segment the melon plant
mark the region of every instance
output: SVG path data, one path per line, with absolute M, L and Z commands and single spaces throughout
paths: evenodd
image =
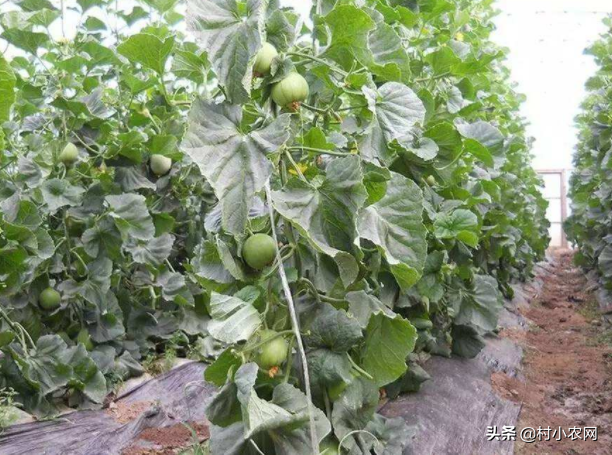
M 180 31 L 182 18 L 172 2 L 141 3 L 124 5 L 97 0 L 85 2 L 66 2 L 65 8 L 82 17 L 70 23 L 47 1 L 12 5 L 10 13 L 3 4 L 0 20 L 2 48 L 11 50 L 0 58 L 0 305 L 0 335 L 11 342 L 0 345 L 0 388 L 11 387 L 17 392 L 15 399 L 26 411 L 40 415 L 54 415 L 59 403 L 100 405 L 115 383 L 143 373 L 142 360 L 153 353 L 163 353 L 168 345 L 184 355 L 206 336 L 207 318 L 196 316 L 196 303 L 205 301 L 205 290 L 187 270 L 192 251 L 206 238 L 203 222 L 216 202 L 213 192 L 192 163 L 184 163 L 179 144 L 186 128 L 186 117 L 194 95 L 212 75 L 203 51 Z M 47 35 L 47 27 L 53 28 L 63 20 L 70 40 Z M 214 357 L 214 346 L 211 352 L 200 350 L 201 357 Z M 187 339 L 178 349 L 175 341 Z
M 396 453 L 407 445 L 405 422 L 376 414 L 380 395 L 415 391 L 428 376 L 420 366 L 431 355 L 475 357 L 484 344 L 484 336 L 495 329 L 503 296 L 512 296 L 512 281 L 526 280 L 547 246 L 546 204 L 538 191 L 539 180 L 530 166 L 530 145 L 518 109 L 522 98 L 513 91 L 503 64 L 504 52 L 489 41 L 492 13 L 489 1 L 330 1 L 313 3 L 310 31 L 296 13 L 271 0 L 196 0 L 187 3 L 187 33 L 180 32 L 182 17 L 169 2 L 142 2 L 148 6 L 116 11 L 100 0 L 75 5 L 83 16 L 75 40 L 51 41 L 39 21 L 60 19 L 46 2 L 29 2 L 18 21 L 1 20 L 2 38 L 26 56 L 0 62 L 2 92 L 0 194 L 0 331 L 9 342 L 1 346 L 0 386 L 16 389 L 16 400 L 30 412 L 51 415 L 59 402 L 100 404 L 113 383 L 141 373 L 144 357 L 169 350 L 210 362 L 204 377 L 220 389 L 207 408 L 213 454 L 241 454 L 256 449 L 265 454 L 315 454 L 326 441 L 337 441 L 343 453 Z M 53 284 L 63 301 L 55 314 L 41 309 L 38 295 Z M 68 142 L 78 146 L 80 158 L 67 167 L 56 160 Z M 67 374 L 48 383 L 37 380 L 58 367 Z M 155 154 L 171 160 L 172 167 L 152 168 Z M 93 5 L 118 19 L 101 22 Z M 267 71 L 266 42 L 277 51 Z M 262 343 L 261 334 L 275 332 L 275 338 Z
M 612 288 L 612 241 L 610 237 L 612 230 L 612 221 L 608 218 L 612 205 L 612 182 L 609 175 L 608 166 L 610 157 L 612 122 L 609 116 L 611 105 L 610 96 L 612 92 L 608 83 L 609 66 L 612 61 L 610 50 L 612 46 L 612 20 L 606 19 L 607 31 L 586 52 L 593 57 L 600 68 L 587 82 L 588 95 L 582 106 L 582 111 L 576 120 L 579 128 L 578 145 L 574 157 L 575 169 L 570 179 L 571 215 L 567 221 L 565 227 L 569 240 L 579 248 L 574 260 L 586 270 L 594 270 L 598 275 L 605 293 L 609 295 Z
M 229 4 L 220 0 L 189 2 L 188 25 L 202 49 L 207 52 L 219 89 L 216 97 L 200 97 L 193 103 L 181 149 L 199 169 L 216 196 L 214 234 L 202 247 L 200 259 L 191 264 L 202 272 L 200 283 L 210 291 L 208 332 L 226 348 L 204 375 L 221 389 L 208 407 L 212 453 L 244 453 L 256 445 L 261 453 L 318 453 L 325 438 L 337 439 L 346 453 L 381 453 L 404 448 L 405 423 L 376 414 L 380 389 L 396 394 L 415 390 L 429 376 L 418 365 L 430 355 L 474 357 L 484 345 L 484 335 L 496 329 L 503 296 L 512 297 L 512 281 L 527 279 L 548 244 L 545 202 L 538 190 L 541 181 L 530 166 L 530 143 L 518 112 L 521 99 L 512 89 L 501 61 L 505 54 L 488 40 L 493 13 L 488 2 L 335 1 L 312 4 L 312 30 L 297 29 L 293 12 L 254 0 Z M 278 54 L 264 78 L 250 78 L 268 46 L 273 44 Z M 254 262 L 250 243 L 260 235 L 270 237 L 268 259 Z M 260 333 L 278 333 L 279 347 L 262 363 Z M 211 10 L 225 18 L 222 26 L 209 20 Z M 242 249 L 242 255 L 228 254 L 228 243 Z M 231 46 L 217 46 L 220 39 L 231 35 Z M 286 419 L 297 421 L 288 437 Z M 293 354 L 284 360 L 284 342 Z

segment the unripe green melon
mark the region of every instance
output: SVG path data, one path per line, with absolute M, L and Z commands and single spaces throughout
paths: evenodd
M 42 291 L 39 297 L 39 304 L 41 308 L 47 311 L 54 311 L 60 307 L 61 300 L 61 296 L 59 292 L 54 289 L 50 287 Z
M 274 85 L 271 93 L 273 101 L 278 105 L 284 108 L 294 108 L 300 103 L 306 100 L 309 95 L 309 86 L 305 78 L 298 73 L 292 72 L 282 80 Z
M 169 171 L 172 165 L 172 159 L 168 157 L 162 155 L 156 154 L 152 154 L 150 161 L 150 167 L 153 173 L 159 176 L 164 175 Z
M 77 160 L 78 156 L 78 150 L 76 146 L 72 143 L 68 143 L 61 152 L 59 156 L 60 161 L 65 164 L 69 164 L 73 163 Z
M 276 49 L 272 44 L 268 43 L 263 43 L 262 47 L 257 54 L 256 57 L 253 69 L 255 75 L 260 76 L 264 76 L 270 73 L 271 66 L 274 58 L 278 56 L 278 53 Z
M 269 265 L 274 261 L 276 254 L 276 246 L 273 238 L 265 234 L 255 234 L 248 238 L 243 247 L 242 256 L 246 263 L 253 269 L 260 270 Z

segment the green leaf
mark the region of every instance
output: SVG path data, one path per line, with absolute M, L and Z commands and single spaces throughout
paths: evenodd
M 365 291 L 355 291 L 346 294 L 345 298 L 349 303 L 349 313 L 355 317 L 359 323 L 362 329 L 366 329 L 369 323 L 371 316 L 375 314 L 382 313 L 390 317 L 394 317 L 395 315 L 392 310 L 383 304 L 379 299 L 372 295 L 367 294 Z
M 333 352 L 327 349 L 321 348 L 309 352 L 307 357 L 309 372 L 311 379 L 311 385 L 313 388 L 313 394 L 318 395 L 322 395 L 325 389 L 341 382 L 348 383 L 352 381 L 353 377 L 352 373 L 353 367 L 348 357 L 348 354 L 343 352 Z
M 497 281 L 493 277 L 482 275 L 476 275 L 474 279 L 472 291 L 465 291 L 460 288 L 458 292 L 448 293 L 449 303 L 455 314 L 455 324 L 471 326 L 482 332 L 492 331 L 496 329 L 499 313 L 502 307 L 501 295 L 498 289 Z
M 333 160 L 328 166 L 325 179 L 316 187 L 297 178 L 292 178 L 282 190 L 273 192 L 273 202 L 276 209 L 282 216 L 291 221 L 304 236 L 319 250 L 330 256 L 334 257 L 341 251 L 352 252 L 357 234 L 355 223 L 357 215 L 367 196 L 362 182 L 363 177 L 358 156 L 352 156 Z
M 173 9 L 178 2 L 178 0 L 144 0 L 144 4 L 145 3 L 154 8 L 160 13 L 164 13 Z
M 68 206 L 72 207 L 80 204 L 85 190 L 82 188 L 74 186 L 69 183 L 65 180 L 55 179 L 45 181 L 45 182 L 41 187 L 42 196 L 49 209 L 50 213 L 53 214 L 63 207 Z
M 78 5 L 80 6 L 83 13 L 96 6 L 101 6 L 107 1 L 105 0 L 77 0 Z
M 107 393 L 106 381 L 104 376 L 98 369 L 94 361 L 90 358 L 84 345 L 79 343 L 77 346 L 71 347 L 64 351 L 60 357 L 61 361 L 67 365 L 70 365 L 73 371 L 73 377 L 70 381 L 69 385 L 83 392 L 87 398 L 95 403 L 101 404 L 106 397 Z
M 209 366 L 205 369 L 205 379 L 219 387 L 223 386 L 227 380 L 229 372 L 233 369 L 237 369 L 243 362 L 234 354 L 232 348 L 228 348 Z
M 486 342 L 483 337 L 479 334 L 477 330 L 470 326 L 460 325 L 454 325 L 452 331 L 453 344 L 452 345 L 453 353 L 464 358 L 475 358 L 485 346 Z
M 612 245 L 607 245 L 600 254 L 598 258 L 598 263 L 599 269 L 603 276 L 607 278 L 612 278 Z
M 2 331 L 4 332 L 0 332 L 0 348 L 2 348 L 9 345 L 15 338 L 15 334 L 13 332 L 9 331 Z
M 413 141 L 413 132 L 416 125 L 424 123 L 426 110 L 424 104 L 411 89 L 401 83 L 389 82 L 380 87 L 376 91 L 366 86 L 362 88 L 364 94 L 367 100 L 369 109 L 373 114 L 373 119 L 366 133 L 359 142 L 359 150 L 364 160 L 372 162 L 390 163 L 395 154 L 389 145 L 395 141 L 404 148 L 411 148 Z
M 398 315 L 392 318 L 384 314 L 380 313 L 372 316 L 366 330 L 365 343 L 362 354 L 362 365 L 365 370 L 372 375 L 377 386 L 381 387 L 398 379 L 407 370 L 406 361 L 408 354 L 414 350 L 417 337 L 417 331 L 407 320 Z
M 15 91 L 16 79 L 13 71 L 10 65 L 4 58 L 3 54 L 0 52 L 0 125 L 9 119 L 12 105 L 15 101 Z
M 163 298 L 167 301 L 176 303 L 185 306 L 193 306 L 194 302 L 193 296 L 189 290 L 185 276 L 178 272 L 172 272 L 165 269 L 159 275 L 155 283 L 156 286 L 161 288 Z
M 82 236 L 83 245 L 86 253 L 92 257 L 96 258 L 100 255 L 107 255 L 111 257 L 118 257 L 120 253 L 121 241 L 120 233 L 111 220 L 103 220 L 89 229 L 85 230 Z
M 329 304 L 324 304 L 318 308 L 317 313 L 309 329 L 309 333 L 305 338 L 306 343 L 311 347 L 318 348 L 325 348 L 335 352 L 347 352 L 357 344 L 362 338 L 361 328 L 357 320 L 352 318 L 343 310 L 337 310 Z
M 272 398 L 272 403 L 292 414 L 294 424 L 287 426 L 282 426 L 267 431 L 274 443 L 275 449 L 275 453 L 279 455 L 290 455 L 313 452 L 310 436 L 310 423 L 308 417 L 309 406 L 306 395 L 300 390 L 288 383 L 284 383 L 275 387 Z M 323 440 L 331 431 L 331 425 L 324 413 L 313 405 L 313 410 L 315 425 L 315 430 L 318 440 L 319 445 Z
M 25 262 L 28 257 L 26 250 L 20 247 L 5 247 L 0 250 L 0 275 L 6 275 L 25 270 Z
M 124 249 L 131 254 L 134 262 L 142 264 L 147 264 L 155 267 L 160 265 L 170 256 L 174 242 L 174 237 L 169 234 L 165 234 L 151 239 L 145 242 L 134 240 L 125 244 Z
M 140 33 L 131 36 L 117 47 L 117 51 L 133 63 L 139 63 L 144 67 L 152 70 L 162 76 L 164 72 L 166 62 L 171 53 L 174 46 L 174 37 L 170 37 L 163 40 L 154 35 L 146 33 Z
M 487 166 L 492 167 L 495 165 L 494 159 L 488 149 L 475 139 L 466 139 L 464 142 L 464 148 L 466 152 L 472 155 L 481 161 Z
M 429 54 L 425 57 L 425 61 L 431 65 L 434 75 L 439 75 L 449 73 L 453 67 L 461 61 L 455 54 L 451 48 L 447 47 L 443 47 L 438 50 Z
M 296 32 L 295 28 L 288 19 L 285 12 L 277 8 L 266 20 L 266 40 L 273 45 L 279 51 L 283 51 L 289 49 L 294 44 L 296 36 Z
M 242 103 L 247 101 L 249 97 L 252 77 L 252 68 L 254 61 L 254 57 L 260 48 L 263 36 L 264 18 L 267 2 L 263 0 L 247 0 L 245 9 L 243 3 L 223 0 L 190 0 L 188 6 L 190 13 L 188 17 L 189 27 L 198 39 L 202 48 L 206 51 L 221 85 L 225 87 L 228 101 L 235 103 Z
M 226 268 L 216 243 L 212 241 L 206 241 L 196 247 L 191 263 L 194 273 L 199 277 L 222 284 L 228 284 L 236 281 L 231 272 Z M 229 257 L 233 259 L 230 253 Z M 237 267 L 236 263 L 232 264 Z
M 20 29 L 6 29 L 0 36 L 8 42 L 16 47 L 26 51 L 36 56 L 38 49 L 48 42 L 49 38 L 47 34 Z
M 375 383 L 364 378 L 359 377 L 352 381 L 341 396 L 334 404 L 332 414 L 332 422 L 335 436 L 341 440 L 346 437 L 344 447 L 348 448 L 356 446 L 355 431 L 364 430 L 373 417 L 379 402 L 379 393 L 378 388 Z
M 423 205 L 423 198 L 421 190 L 415 183 L 399 174 L 393 172 L 391 179 L 387 186 L 387 192 L 381 200 L 363 210 L 360 215 L 358 224 L 359 236 L 372 242 L 378 246 L 390 266 L 392 272 L 403 289 L 407 289 L 416 283 L 420 278 L 427 254 L 426 229 L 422 221 Z
M 329 28 L 331 32 L 330 44 L 322 55 L 339 63 L 344 69 L 349 70 L 355 60 L 366 62 L 371 59 L 370 51 L 368 45 L 368 33 L 375 28 L 375 23 L 364 10 L 352 5 L 337 5 L 329 14 L 324 17 L 323 21 Z
M 241 129 L 242 111 L 241 107 L 225 103 L 217 105 L 209 101 L 197 100 L 194 105 L 190 114 L 188 131 L 181 147 L 193 160 L 214 189 L 222 207 L 222 223 L 224 228 L 234 234 L 243 233 L 246 226 L 248 213 L 253 204 L 253 199 L 256 193 L 262 190 L 265 183 L 272 174 L 273 167 L 267 155 L 278 150 L 288 139 L 289 115 L 282 115 L 265 127 L 245 134 Z
M 115 167 L 115 182 L 119 184 L 121 188 L 124 192 L 130 192 L 141 189 L 145 189 L 154 190 L 157 186 L 145 176 L 140 169 L 132 166 L 128 167 Z
M 178 49 L 174 54 L 172 65 L 172 70 L 177 76 L 189 79 L 197 83 L 203 83 L 204 77 L 208 70 L 206 56 L 199 56 L 192 52 L 186 50 Z
M 14 3 L 17 3 L 24 11 L 28 11 L 32 12 L 41 10 L 43 9 L 54 10 L 56 9 L 53 5 L 49 0 L 14 0 Z
M 13 357 L 25 379 L 40 392 L 43 396 L 58 390 L 63 386 L 67 385 L 72 376 L 72 367 L 63 361 L 63 356 L 67 347 L 65 342 L 57 335 L 44 335 L 37 340 L 36 347 L 27 356 L 21 351 L 20 347 L 13 350 Z
M 368 37 L 368 46 L 372 54 L 372 62 L 368 65 L 374 73 L 383 79 L 389 81 L 408 82 L 411 74 L 409 57 L 401 38 L 393 27 L 381 20 L 377 22 L 376 26 L 371 32 Z
M 490 150 L 491 153 L 495 155 L 500 155 L 503 151 L 503 145 L 504 137 L 500 130 L 489 123 L 484 121 L 479 121 L 471 124 L 456 122 L 456 127 L 460 134 L 466 138 L 475 140 Z
M 436 236 L 441 239 L 447 239 L 456 238 L 460 235 L 462 231 L 475 231 L 478 227 L 478 218 L 473 212 L 463 209 L 457 209 L 450 214 L 442 213 L 437 216 L 434 222 L 434 232 Z
M 209 325 L 209 331 L 210 335 L 222 342 L 229 343 L 234 343 L 248 340 L 251 336 L 262 324 L 261 316 L 255 307 L 250 303 L 244 301 L 234 296 L 227 296 L 213 292 L 211 295 L 210 310 L 210 314 L 213 319 Z
M 153 238 L 155 231 L 152 219 L 148 211 L 146 204 L 146 199 L 141 195 L 130 193 L 123 193 L 125 194 L 107 196 L 105 199 L 112 211 L 110 214 L 115 221 L 117 227 L 124 237 L 130 236 L 138 240 L 147 241 Z

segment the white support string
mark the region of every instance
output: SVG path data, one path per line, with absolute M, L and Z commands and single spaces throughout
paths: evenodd
M 269 179 L 265 185 L 266 194 L 268 209 L 272 230 L 272 235 L 275 243 L 276 251 L 276 259 L 278 263 L 278 269 L 291 318 L 293 330 L 297 341 L 298 351 L 301 359 L 305 390 L 308 403 L 308 411 L 310 423 L 310 435 L 313 455 L 319 455 L 318 440 L 315 423 L 312 395 L 310 385 L 310 381 L 306 355 L 301 336 L 300 331 L 299 323 L 293 299 L 286 275 L 282 259 L 278 245 L 278 240 L 274 218 L 274 211 L 272 205 L 272 199 Z

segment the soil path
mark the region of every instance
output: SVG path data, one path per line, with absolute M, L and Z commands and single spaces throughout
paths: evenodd
M 521 403 L 522 407 L 517 430 L 529 427 L 536 430 L 551 428 L 550 440 L 546 440 L 547 431 L 533 443 L 526 443 L 517 438 L 515 453 L 521 455 L 541 454 L 588 455 L 612 455 L 612 331 L 602 326 L 594 298 L 588 290 L 588 283 L 583 273 L 572 265 L 572 253 L 568 251 L 559 251 L 553 254 L 554 260 L 548 274 L 544 277 L 544 286 L 532 305 L 521 310 L 522 314 L 531 322 L 528 332 L 508 331 L 502 334 L 518 341 L 525 349 L 524 378 L 513 378 L 501 373 L 495 373 L 491 380 L 500 394 L 506 398 Z M 571 428 L 598 427 L 598 441 L 584 440 L 584 431 L 580 431 L 580 439 L 575 438 L 577 431 Z M 559 441 L 560 428 L 565 432 Z

